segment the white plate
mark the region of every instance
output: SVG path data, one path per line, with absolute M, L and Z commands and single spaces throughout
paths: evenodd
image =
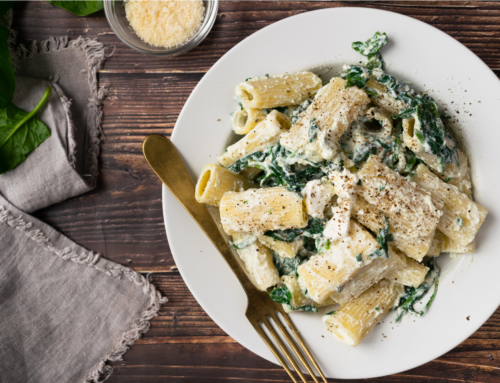
M 350 47 L 352 41 L 366 40 L 377 31 L 386 31 L 391 41 L 382 51 L 389 72 L 412 83 L 419 90 L 427 89 L 440 105 L 449 107 L 448 113 L 460 119 L 459 125 L 471 163 L 476 200 L 489 209 L 490 213 L 477 238 L 478 250 L 474 256 L 466 255 L 452 261 L 445 254 L 438 259 L 443 271 L 437 296 L 429 312 L 422 317 L 407 318 L 397 325 L 393 323 L 395 313 L 390 313 L 357 348 L 348 347 L 336 340 L 324 327 L 319 314 L 296 313 L 291 316 L 327 376 L 333 378 L 371 378 L 400 372 L 428 362 L 450 350 L 467 338 L 486 321 L 499 305 L 498 273 L 500 269 L 500 229 L 496 215 L 500 187 L 498 173 L 498 104 L 500 97 L 500 82 L 484 63 L 468 49 L 444 33 L 424 23 L 402 15 L 379 10 L 355 8 L 339 8 L 304 13 L 273 24 L 247 38 L 222 57 L 202 79 L 187 101 L 178 119 L 172 138 L 195 180 L 206 163 L 214 163 L 225 148 L 231 134 L 230 114 L 236 107 L 233 97 L 236 85 L 246 78 L 266 74 L 281 74 L 331 64 L 338 70 L 345 63 L 357 63 L 363 58 Z M 222 329 L 244 346 L 264 358 L 276 363 L 275 359 L 245 318 L 246 297 L 230 269 L 196 224 L 164 186 L 163 197 L 167 234 L 175 261 L 187 285 L 201 306 Z

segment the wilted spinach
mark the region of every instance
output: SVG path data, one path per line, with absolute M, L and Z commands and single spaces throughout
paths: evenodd
M 381 257 L 387 259 L 389 258 L 388 251 L 388 242 L 393 241 L 393 237 L 392 234 L 389 234 L 390 225 L 383 213 L 381 213 L 382 218 L 386 226 L 380 229 L 377 237 L 377 241 L 379 246 L 379 248 L 369 255 L 370 258 L 375 257 Z
M 296 311 L 311 312 L 315 313 L 319 311 L 315 306 L 311 305 L 307 305 L 301 306 L 297 308 L 293 308 L 290 303 L 292 298 L 292 295 L 287 286 L 282 286 L 271 291 L 270 296 L 271 299 L 278 303 L 284 304 L 288 306 L 290 310 Z
M 422 315 L 428 310 L 436 295 L 438 290 L 439 278 L 441 270 L 438 265 L 435 258 L 431 258 L 428 264 L 429 270 L 422 284 L 417 288 L 411 287 L 406 289 L 405 294 L 400 298 L 397 306 L 393 310 L 397 310 L 397 316 L 395 321 L 399 322 L 404 314 L 408 313 L 412 313 L 416 315 Z M 428 293 L 432 286 L 434 286 L 434 291 L 422 310 L 418 311 L 414 308 L 415 304 L 421 301 L 424 296 Z

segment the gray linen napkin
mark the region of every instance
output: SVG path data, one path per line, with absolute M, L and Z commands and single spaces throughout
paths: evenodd
M 149 320 L 156 315 L 163 300 L 153 285 L 144 277 L 128 268 L 102 258 L 97 254 L 82 248 L 50 227 L 16 208 L 0 195 L 0 383 L 44 383 L 98 381 L 100 373 L 109 374 L 112 369 L 104 364 L 106 360 L 119 360 L 131 344 L 143 333 L 149 329 Z
M 54 93 L 58 94 L 62 105 L 54 110 L 49 107 L 44 108 L 40 117 L 51 129 L 51 136 L 12 171 L 0 175 L 0 193 L 19 209 L 27 212 L 31 212 L 89 191 L 95 187 L 98 170 L 97 156 L 99 152 L 101 112 L 101 100 L 105 96 L 106 88 L 98 91 L 96 73 L 106 58 L 103 45 L 97 41 L 81 38 L 71 41 L 65 37 L 49 39 L 40 43 L 34 41 L 30 48 L 19 46 L 13 56 L 16 73 L 16 91 L 13 103 L 26 110 L 31 110 L 39 100 L 47 83 L 22 78 L 21 75 L 44 80 L 53 79 Z M 52 101 L 56 95 L 51 95 Z
M 70 42 L 66 37 L 32 44 L 30 48 L 19 47 L 15 59 L 17 85 L 14 104 L 30 111 L 41 97 L 46 86 L 50 83 L 54 91 L 38 116 L 51 130 L 51 135 L 15 169 L 0 176 L 0 383 L 96 382 L 110 374 L 113 369 L 105 362 L 121 360 L 130 345 L 149 329 L 149 320 L 157 314 L 161 304 L 167 301 L 146 278 L 128 268 L 104 259 L 100 255 L 84 249 L 45 224 L 22 211 L 30 212 L 91 190 L 95 186 L 98 169 L 97 159 L 99 147 L 101 104 L 106 90 L 97 90 L 96 71 L 105 59 L 104 48 L 99 42 L 80 38 Z

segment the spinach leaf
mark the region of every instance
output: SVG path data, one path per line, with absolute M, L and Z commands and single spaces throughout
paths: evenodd
M 306 305 L 295 308 L 290 304 L 292 299 L 292 295 L 287 286 L 282 286 L 271 291 L 270 296 L 271 299 L 278 303 L 286 304 L 290 310 L 296 311 L 309 312 L 317 313 L 318 309 L 312 305 Z
M 299 115 L 303 112 L 312 104 L 312 100 L 310 99 L 306 99 L 303 103 L 298 106 L 292 113 L 292 124 L 296 123 L 298 121 L 299 117 Z
M 382 212 L 381 215 L 385 224 L 385 226 L 379 230 L 379 233 L 377 237 L 377 241 L 379 246 L 379 248 L 369 255 L 369 258 L 377 257 L 381 257 L 387 259 L 389 258 L 388 251 L 388 242 L 393 240 L 392 236 L 389 232 L 390 226 L 384 214 Z
M 243 249 L 251 245 L 257 241 L 257 237 L 255 235 L 251 235 L 247 238 L 245 239 L 240 242 L 236 243 L 230 240 L 229 239 L 229 244 L 236 249 L 239 250 Z
M 47 2 L 70 12 L 79 16 L 86 16 L 90 14 L 94 13 L 103 9 L 103 1 L 77 0 L 47 0 Z
M 292 298 L 292 295 L 287 286 L 283 286 L 279 288 L 277 288 L 272 290 L 270 294 L 270 298 L 274 301 L 278 303 L 284 304 L 288 304 L 289 305 Z
M 45 124 L 35 117 L 39 111 L 48 99 L 51 91 L 51 87 L 47 87 L 46 91 L 35 108 L 29 113 L 17 107 L 11 103 L 4 108 L 0 108 L 0 174 L 11 170 L 20 163 L 24 161 L 29 153 L 38 147 L 44 140 L 50 136 L 50 131 Z
M 295 310 L 293 311 L 310 312 L 316 313 L 319 311 L 315 306 L 311 305 L 306 305 L 298 307 L 292 310 Z
M 345 79 L 347 83 L 346 82 L 345 88 L 350 88 L 348 87 L 356 86 L 361 89 L 365 88 L 367 82 L 370 76 L 370 72 L 366 69 L 360 66 L 350 65 L 351 66 L 346 66 L 344 70 L 341 74 L 341 78 Z
M 15 88 L 15 76 L 14 72 L 11 58 L 7 42 L 9 35 L 9 30 L 1 25 L 0 26 L 0 108 L 7 107 L 11 102 L 14 94 Z
M 386 33 L 382 33 L 376 32 L 374 36 L 365 42 L 352 42 L 352 48 L 362 55 L 367 57 L 371 57 L 378 53 L 382 47 L 388 43 L 388 38 Z
M 0 1 L 0 17 L 1 17 L 5 14 L 6 14 L 8 10 L 12 7 L 13 3 L 13 1 Z
M 310 120 L 310 124 L 308 134 L 308 139 L 311 144 L 316 138 L 319 130 L 319 126 L 317 125 L 315 117 Z
M 365 88 L 367 82 L 372 74 L 376 70 L 383 70 L 385 65 L 381 55 L 379 52 L 381 48 L 387 44 L 388 40 L 386 33 L 382 33 L 376 32 L 374 36 L 365 42 L 356 42 L 352 43 L 352 48 L 364 56 L 368 58 L 368 59 L 362 66 L 352 65 L 344 67 L 344 71 L 341 73 L 341 77 L 347 81 L 346 88 L 356 86 L 361 89 Z M 366 89 L 369 96 L 377 98 L 378 94 L 374 89 Z
M 399 322 L 404 314 L 408 313 L 412 313 L 416 315 L 422 315 L 428 310 L 436 295 L 438 290 L 439 278 L 441 270 L 437 264 L 436 259 L 432 257 L 428 264 L 429 270 L 422 284 L 417 288 L 411 287 L 406 290 L 404 295 L 400 299 L 397 306 L 392 309 L 397 311 L 396 322 Z M 422 300 L 424 296 L 428 293 L 432 286 L 434 286 L 434 291 L 422 310 L 418 311 L 414 308 L 414 305 Z
M 278 271 L 280 277 L 284 275 L 296 274 L 298 266 L 305 260 L 298 255 L 293 258 L 288 258 L 280 256 L 278 253 L 273 251 L 273 263 Z
M 381 78 L 378 81 L 386 85 L 390 94 L 398 100 L 402 101 L 409 106 L 399 113 L 395 118 L 413 118 L 419 123 L 415 125 L 414 132 L 416 136 L 423 145 L 425 152 L 436 155 L 440 163 L 440 171 L 444 171 L 446 164 L 453 164 L 454 160 L 459 165 L 458 155 L 456 145 L 450 133 L 446 130 L 439 113 L 437 105 L 432 97 L 427 94 L 420 94 L 413 92 L 405 83 L 395 80 L 392 76 L 386 75 Z
M 285 242 L 291 242 L 295 240 L 298 236 L 314 237 L 316 235 L 321 235 L 324 230 L 323 222 L 326 220 L 318 218 L 310 218 L 310 219 L 306 228 L 290 229 L 285 230 L 269 231 L 265 232 L 265 235 L 277 240 Z
M 231 165 L 227 167 L 230 170 L 235 173 L 239 173 L 243 170 L 249 166 L 248 163 L 250 160 L 254 160 L 261 161 L 265 159 L 266 155 L 261 151 L 257 151 L 259 152 L 252 153 L 240 159 Z
M 336 312 L 336 310 L 332 311 L 331 311 L 325 314 L 326 315 L 330 316 L 335 314 Z

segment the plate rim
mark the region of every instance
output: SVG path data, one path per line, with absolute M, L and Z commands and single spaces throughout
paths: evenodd
M 394 15 L 398 17 L 405 18 L 422 25 L 430 28 L 447 38 L 448 42 L 459 46 L 467 51 L 471 58 L 474 57 L 477 63 L 482 65 L 483 69 L 487 69 L 488 73 L 492 80 L 498 84 L 500 80 L 489 66 L 476 55 L 473 51 L 445 32 L 423 21 L 417 19 L 413 17 L 390 11 L 371 8 L 347 6 L 349 7 L 340 7 L 324 8 L 305 12 L 284 18 L 264 27 L 248 36 L 233 47 L 217 60 L 198 83 L 195 87 L 186 101 L 180 113 L 172 132 L 171 139 L 174 144 L 179 131 L 176 125 L 186 111 L 185 105 L 189 102 L 199 87 L 201 87 L 208 74 L 219 65 L 221 60 L 229 54 L 245 41 L 257 37 L 271 29 L 275 28 L 281 23 L 290 19 L 305 17 L 311 13 L 352 11 L 353 10 L 372 13 L 382 13 Z M 497 299 L 497 306 L 492 305 L 487 318 L 478 321 L 478 326 L 473 325 L 471 329 L 463 332 L 466 336 L 458 337 L 454 342 L 449 342 L 450 347 L 446 347 L 440 352 L 424 362 L 418 362 L 410 367 L 395 368 L 391 373 L 358 377 L 343 377 L 340 379 L 368 379 L 400 373 L 423 365 L 432 361 L 440 357 L 456 347 L 471 336 L 474 333 L 487 321 L 498 308 L 500 304 L 500 294 Z M 248 350 L 265 359 L 270 361 L 275 364 L 280 365 L 277 361 L 261 355 L 250 346 L 237 334 L 230 334 L 225 327 L 216 321 L 211 314 L 212 310 L 208 308 L 198 300 L 197 295 L 191 287 L 191 283 L 184 278 L 182 268 L 176 264 L 183 279 L 191 293 L 203 309 L 218 326 L 231 337 Z M 167 208 L 167 195 L 171 192 L 162 184 L 162 205 L 163 215 L 167 238 L 169 237 L 168 233 Z M 173 246 L 169 240 L 169 245 L 171 249 L 174 262 L 176 259 L 174 253 Z

